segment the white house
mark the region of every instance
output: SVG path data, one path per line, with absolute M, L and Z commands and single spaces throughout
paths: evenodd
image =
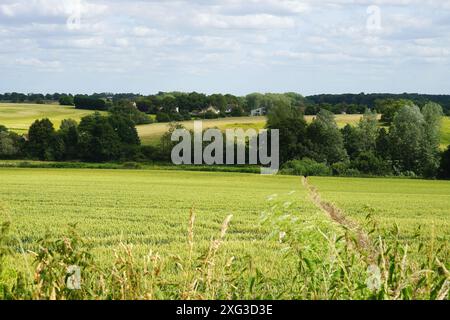
M 216 114 L 220 114 L 220 110 L 219 110 L 212 106 L 210 106 L 206 109 L 202 110 L 202 112 L 203 114 L 209 112 L 215 113 Z
M 255 109 L 251 111 L 251 116 L 263 116 L 267 114 L 267 112 L 266 108 L 262 107 L 262 108 Z

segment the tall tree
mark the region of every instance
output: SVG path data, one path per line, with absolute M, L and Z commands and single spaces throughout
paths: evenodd
M 419 174 L 421 170 L 421 160 L 422 144 L 424 140 L 424 129 L 425 119 L 417 106 L 403 106 L 394 118 L 393 122 L 390 129 L 390 143 L 392 159 L 397 169 L 402 172 L 411 171 L 417 174 Z
M 306 133 L 307 129 L 307 124 L 302 113 L 300 112 L 299 108 L 295 108 L 283 102 L 280 101 L 275 103 L 268 113 L 267 127 L 269 130 L 274 129 L 278 129 L 280 134 L 279 139 L 280 137 L 280 161 L 283 163 L 295 159 L 301 159 L 309 154 L 307 147 Z
M 44 119 L 40 120 L 37 120 L 30 126 L 28 134 L 28 141 L 27 148 L 28 152 L 31 157 L 36 158 L 40 160 L 60 160 L 63 150 L 63 143 L 56 134 L 53 124 L 49 119 Z
M 66 119 L 62 121 L 58 134 L 61 138 L 64 143 L 64 160 L 73 160 L 78 158 L 79 140 L 78 125 L 76 121 L 71 119 Z
M 100 113 L 96 112 L 95 114 L 82 118 L 82 119 L 78 128 L 80 136 L 80 155 L 84 160 L 91 161 L 100 162 L 118 159 L 120 155 L 121 142 L 119 136 L 114 129 L 107 117 L 102 116 Z
M 445 179 L 450 179 L 450 146 L 448 146 L 447 150 L 444 152 L 442 154 L 439 172 L 439 177 Z
M 422 112 L 425 121 L 424 124 L 424 141 L 422 142 L 421 173 L 426 177 L 434 177 L 437 175 L 440 163 L 440 134 L 443 112 L 442 107 L 436 103 L 430 102 L 423 107 Z
M 307 130 L 307 136 L 310 142 L 312 153 L 312 157 L 319 162 L 327 162 L 328 164 L 332 164 L 343 161 L 348 161 L 348 156 L 344 146 L 343 137 L 336 123 L 334 114 L 326 110 L 322 109 L 318 114 Z

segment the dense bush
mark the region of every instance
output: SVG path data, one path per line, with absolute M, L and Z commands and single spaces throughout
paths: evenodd
M 450 147 L 449 145 L 446 151 L 442 153 L 441 160 L 441 162 L 439 172 L 439 177 L 445 179 L 450 179 Z
M 107 110 L 109 106 L 106 101 L 105 99 L 96 98 L 87 96 L 80 95 L 76 95 L 74 98 L 74 104 L 77 109 L 83 109 L 94 110 L 105 111 Z
M 64 95 L 59 98 L 59 103 L 60 105 L 69 106 L 73 106 L 74 104 L 74 98 L 71 96 Z
M 319 163 L 313 160 L 306 158 L 302 160 L 293 160 L 289 161 L 282 166 L 281 173 L 284 174 L 304 176 L 329 176 L 332 172 L 330 168 L 324 163 Z
M 131 104 L 129 103 L 125 103 L 127 104 L 117 105 L 112 107 L 108 110 L 112 115 L 119 116 L 130 119 L 135 125 L 151 124 L 153 122 L 149 116 L 142 112 L 141 112 L 135 107 Z
M 169 115 L 169 114 L 161 112 L 157 113 L 156 117 L 156 121 L 158 122 L 162 122 L 162 123 L 166 122 L 170 122 L 171 120 L 170 116 Z

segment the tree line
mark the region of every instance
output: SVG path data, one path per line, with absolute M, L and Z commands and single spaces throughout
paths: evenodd
M 385 176 L 393 175 L 402 176 L 417 176 L 429 178 L 450 178 L 450 148 L 442 154 L 440 150 L 440 127 L 443 113 L 442 108 L 439 104 L 429 102 L 420 109 L 417 105 L 407 103 L 396 108 L 392 119 L 386 119 L 385 125 L 380 127 L 377 113 L 367 109 L 362 118 L 356 126 L 348 125 L 341 130 L 336 123 L 334 114 L 322 108 L 309 126 L 301 111 L 288 105 L 280 103 L 272 109 L 268 116 L 268 129 L 280 129 L 280 157 L 285 173 L 308 175 L 324 175 L 357 176 L 362 175 Z
M 322 108 L 337 114 L 362 114 L 367 109 L 379 111 L 388 102 L 403 100 L 408 101 L 422 108 L 427 102 L 434 102 L 440 104 L 443 108 L 444 114 L 450 115 L 450 95 L 429 95 L 412 93 L 396 94 L 327 94 L 308 96 L 304 97 L 296 93 L 254 93 L 243 96 L 237 96 L 229 94 L 213 94 L 209 95 L 195 92 L 188 93 L 180 92 L 160 92 L 153 95 L 145 95 L 130 93 L 115 94 L 111 93 L 95 93 L 91 95 L 75 95 L 62 93 L 46 94 L 34 94 L 10 93 L 0 94 L 0 101 L 21 103 L 25 102 L 34 103 L 58 102 L 62 105 L 73 105 L 81 109 L 86 109 L 104 111 L 115 105 L 127 102 L 135 103 L 138 109 L 143 113 L 159 114 L 161 122 L 189 120 L 192 112 L 203 110 L 211 106 L 215 107 L 219 112 L 216 116 L 242 116 L 247 115 L 253 110 L 260 108 L 270 109 L 274 104 L 281 101 L 302 109 L 306 115 L 316 115 Z M 208 117 L 214 117 L 210 113 Z

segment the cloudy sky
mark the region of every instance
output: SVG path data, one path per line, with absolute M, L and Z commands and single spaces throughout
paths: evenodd
M 0 92 L 70 92 L 74 93 L 111 92 L 138 92 L 146 94 L 161 91 L 231 92 L 235 94 L 293 91 L 305 94 L 325 93 L 394 92 L 450 93 L 450 0 L 188 0 L 0 0 Z

